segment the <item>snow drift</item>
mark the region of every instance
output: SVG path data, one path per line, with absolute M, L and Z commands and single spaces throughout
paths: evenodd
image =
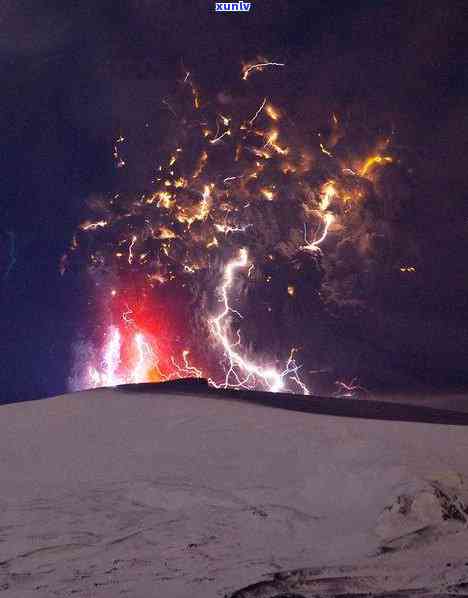
M 1 523 L 0 528 L 0 588 L 6 597 L 79 596 L 183 597 L 234 596 L 238 598 L 402 592 L 468 594 L 467 477 L 468 415 L 380 403 L 336 401 L 333 415 L 327 400 L 285 398 L 247 395 L 225 396 L 200 389 L 185 393 L 181 387 L 154 387 L 101 390 L 57 397 L 50 400 L 2 406 L 0 426 Z M 373 413 L 374 419 L 339 415 L 344 406 Z M 399 411 L 402 420 L 406 409 L 414 421 L 384 421 L 387 414 Z M 298 410 L 307 401 L 311 409 Z

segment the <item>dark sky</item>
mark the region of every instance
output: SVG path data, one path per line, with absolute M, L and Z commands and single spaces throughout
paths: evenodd
M 117 182 L 112 156 L 112 139 L 156 115 L 161 95 L 171 90 L 183 64 L 208 93 L 230 88 L 238 81 L 241 62 L 261 54 L 288 64 L 287 87 L 283 92 L 296 116 L 359 106 L 364 120 L 380 119 L 395 124 L 401 144 L 408 148 L 420 195 L 425 198 L 420 218 L 429 291 L 435 300 L 411 331 L 412 340 L 404 343 L 405 328 L 402 318 L 393 329 L 395 338 L 389 340 L 385 325 L 381 336 L 369 343 L 366 327 L 339 341 L 343 361 L 361 340 L 368 353 L 403 351 L 398 367 L 412 356 L 440 384 L 462 380 L 467 360 L 467 278 L 468 197 L 467 27 L 464 2 L 328 2 L 272 0 L 254 0 L 249 14 L 215 14 L 214 2 L 198 0 L 100 2 L 0 1 L 0 63 L 2 86 L 0 113 L 2 192 L 0 202 L 1 297 L 0 336 L 0 401 L 37 398 L 65 391 L 70 365 L 70 346 L 80 331 L 85 333 L 93 321 L 88 282 L 83 274 L 60 278 L 57 265 L 78 223 L 83 219 L 84 199 L 92 192 L 113 191 Z M 429 332 L 424 326 L 428 317 L 435 321 Z

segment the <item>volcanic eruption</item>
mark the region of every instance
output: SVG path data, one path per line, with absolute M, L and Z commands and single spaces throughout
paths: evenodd
M 394 132 L 363 138 L 362 130 L 351 121 L 331 111 L 326 122 L 304 127 L 289 116 L 287 108 L 276 104 L 273 91 L 263 98 L 252 86 L 252 81 L 286 65 L 260 58 L 241 67 L 238 95 L 221 93 L 212 99 L 204 97 L 188 71 L 183 74 L 174 97 L 161 99 L 171 135 L 159 145 L 168 153 L 153 169 L 151 180 L 143 192 L 122 191 L 106 196 L 93 196 L 88 202 L 88 217 L 79 227 L 61 263 L 61 273 L 86 263 L 100 296 L 106 330 L 75 385 L 82 388 L 133 382 L 168 380 L 186 376 L 204 376 L 215 386 L 309 393 L 313 383 L 313 375 L 303 364 L 313 339 L 313 321 L 324 311 L 364 311 L 368 298 L 379 286 L 377 277 L 415 273 L 418 249 L 408 241 L 403 248 L 394 242 L 395 221 L 401 223 L 408 208 L 408 172 L 393 142 Z M 124 135 L 117 136 L 114 146 L 115 166 L 122 170 L 133 159 Z

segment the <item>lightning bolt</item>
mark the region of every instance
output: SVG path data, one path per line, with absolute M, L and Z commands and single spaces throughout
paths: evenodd
M 229 365 L 223 384 L 218 385 L 211 378 L 209 382 L 215 386 L 250 389 L 254 388 L 256 379 L 260 379 L 268 391 L 278 392 L 284 389 L 284 378 L 290 375 L 295 376 L 301 386 L 298 376 L 298 367 L 294 361 L 292 352 L 289 358 L 284 371 L 280 372 L 270 366 L 264 367 L 255 363 L 242 355 L 237 349 L 240 345 L 240 332 L 237 333 L 238 340 L 233 343 L 229 337 L 230 314 L 243 318 L 239 312 L 231 307 L 229 297 L 237 272 L 249 266 L 248 251 L 242 247 L 237 257 L 228 262 L 224 271 L 223 281 L 220 292 L 223 309 L 218 315 L 209 321 L 213 335 L 223 349 Z M 302 390 L 307 390 L 304 385 Z
M 305 241 L 306 245 L 302 246 L 300 249 L 314 252 L 321 251 L 320 246 L 326 238 L 328 234 L 329 228 L 334 220 L 334 216 L 330 213 L 326 213 L 323 217 L 324 229 L 321 236 L 317 239 L 311 242 L 307 242 L 307 233 L 306 224 L 304 224 L 304 233 Z

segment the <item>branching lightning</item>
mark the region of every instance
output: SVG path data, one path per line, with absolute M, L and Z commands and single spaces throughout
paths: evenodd
M 225 380 L 221 386 L 225 388 L 255 388 L 257 379 L 261 380 L 267 391 L 278 392 L 284 389 L 284 378 L 289 376 L 300 386 L 305 393 L 309 394 L 307 389 L 298 376 L 298 368 L 293 358 L 293 351 L 291 353 L 284 370 L 280 372 L 270 366 L 263 367 L 248 359 L 239 352 L 240 342 L 240 336 L 239 332 L 237 341 L 233 343 L 230 338 L 230 315 L 232 314 L 242 319 L 242 315 L 230 305 L 229 294 L 234 283 L 236 272 L 247 267 L 249 263 L 247 250 L 243 247 L 239 252 L 238 257 L 231 260 L 225 267 L 223 281 L 220 291 L 223 308 L 216 318 L 211 319 L 210 323 L 214 337 L 221 345 L 228 361 L 228 365 Z M 212 384 L 219 387 L 220 385 L 211 380 Z

